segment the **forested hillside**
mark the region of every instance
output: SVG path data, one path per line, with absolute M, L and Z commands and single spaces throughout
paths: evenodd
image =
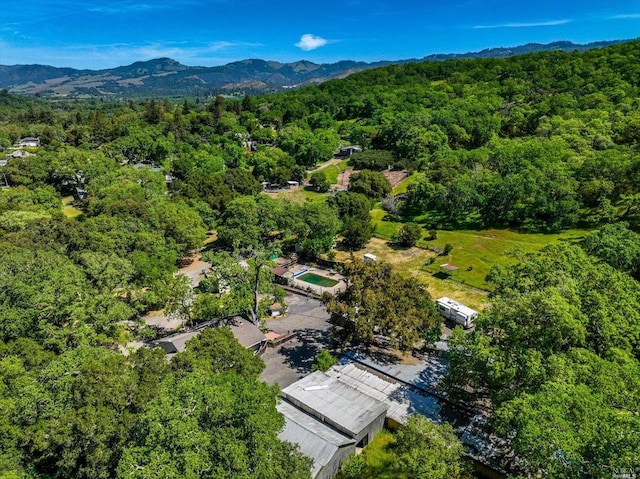
M 127 477 L 309 477 L 307 460 L 275 436 L 284 423 L 275 409 L 278 391 L 256 380 L 264 365 L 222 329 L 201 336 L 168 364 L 159 350 L 142 349 L 124 356 L 118 346 L 154 335 L 139 321 L 144 312 L 176 308 L 186 321 L 196 322 L 223 314 L 245 313 L 255 319 L 265 313 L 258 295 L 277 296 L 268 267 L 274 252 L 292 252 L 311 259 L 333 254 L 334 242 L 347 251 L 364 247 L 374 233 L 370 211 L 380 200 L 398 222 L 418 223 L 397 241 L 416 244 L 411 231 L 498 227 L 555 233 L 574 226 L 595 230 L 579 244 L 554 245 L 536 254 L 515 251 L 516 265 L 491 269 L 492 303 L 471 335 L 455 333 L 446 392 L 454 399 L 475 402 L 492 411 L 493 428 L 512 441 L 522 475 L 549 477 L 611 477 L 613 470 L 639 468 L 640 432 L 640 246 L 640 41 L 580 53 L 545 52 L 504 59 L 453 60 L 391 66 L 283 94 L 237 100 L 219 96 L 206 101 L 50 102 L 0 93 L 0 146 L 4 150 L 0 176 L 0 453 L 0 477 L 66 478 Z M 322 170 L 296 200 L 263 192 L 264 186 L 306 181 L 313 168 L 349 143 L 363 148 L 348 160 L 357 170 L 348 185 L 337 186 Z M 209 231 L 216 253 L 210 253 L 222 280 L 205 282 L 195 298 L 175 272 L 181 259 L 202 246 Z M 411 172 L 405 192 L 390 201 L 391 184 L 379 171 L 389 168 Z M 14 146 L 24 137 L 37 137 L 40 146 Z M 324 193 L 333 184 L 338 193 Z
M 500 225 L 542 230 L 556 230 L 580 224 L 597 224 L 620 216 L 629 221 L 637 221 L 640 166 L 636 145 L 639 139 L 638 93 L 640 74 L 638 41 L 583 53 L 548 52 L 499 60 L 491 59 L 417 63 L 394 66 L 357 74 L 344 81 L 332 81 L 271 99 L 269 109 L 301 124 L 329 126 L 335 120 L 340 121 L 338 130 L 342 137 L 368 148 L 392 151 L 396 168 L 408 168 L 420 172 L 407 193 L 406 211 L 414 214 L 430 210 L 436 224 L 455 226 L 469 221 L 481 226 Z

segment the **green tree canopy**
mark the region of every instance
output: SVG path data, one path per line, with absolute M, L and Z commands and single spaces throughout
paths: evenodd
M 360 193 L 371 199 L 379 200 L 390 193 L 392 189 L 388 179 L 383 175 L 381 173 L 369 170 L 363 170 L 353 174 L 350 179 L 348 188 L 350 192 Z
M 490 401 L 494 409 L 493 424 L 504 437 L 513 437 L 513 450 L 526 459 L 525 473 L 544 470 L 554 477 L 570 478 L 581 475 L 604 476 L 614 467 L 633 468 L 633 451 L 638 450 L 639 436 L 630 432 L 638 428 L 639 383 L 640 285 L 628 275 L 600 262 L 595 262 L 578 246 L 560 244 L 546 247 L 539 253 L 526 256 L 523 262 L 504 268 L 493 267 L 488 277 L 496 286 L 492 306 L 477 319 L 475 332 L 470 335 L 457 331 L 450 339 L 449 374 L 445 380 L 445 387 L 451 398 L 461 398 L 467 401 L 480 397 Z
M 391 267 L 385 263 L 366 264 L 358 260 L 344 266 L 344 272 L 347 282 L 347 288 L 334 296 L 326 295 L 324 299 L 332 326 L 332 333 L 341 343 L 360 342 L 369 342 L 376 336 L 384 336 L 392 346 L 407 352 L 421 339 L 432 341 L 438 338 L 441 320 L 426 288 L 412 279 L 403 277 L 392 271 Z

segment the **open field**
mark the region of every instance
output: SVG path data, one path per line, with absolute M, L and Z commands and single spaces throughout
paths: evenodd
M 426 249 L 417 247 L 406 249 L 395 249 L 385 240 L 374 237 L 364 249 L 353 253 L 354 258 L 362 259 L 364 253 L 371 253 L 377 256 L 379 260 L 391 264 L 395 270 L 402 274 L 410 275 L 427 286 L 429 292 L 434 299 L 444 296 L 449 297 L 481 311 L 488 303 L 487 293 L 449 279 L 441 279 L 428 272 L 424 271 L 420 268 L 429 260 L 436 257 L 435 253 Z M 351 253 L 346 251 L 336 251 L 336 260 L 345 262 L 351 260 Z
M 308 200 L 314 201 L 323 199 L 326 195 L 325 193 L 319 193 L 306 188 L 307 187 L 298 187 L 300 188 L 286 189 L 274 192 L 266 191 L 264 193 L 274 198 L 291 201 L 295 203 L 303 203 Z
M 68 218 L 75 218 L 83 214 L 82 211 L 73 206 L 72 204 L 74 200 L 73 196 L 68 196 L 63 198 L 62 199 L 62 213 Z
M 407 177 L 404 179 L 394 187 L 391 194 L 394 196 L 399 194 L 403 194 L 406 193 L 408 186 L 414 181 L 416 177 L 415 174 L 411 174 L 413 175 Z
M 458 271 L 453 274 L 453 279 L 481 288 L 486 289 L 490 287 L 484 280 L 493 264 L 510 264 L 518 261 L 508 253 L 518 250 L 527 252 L 536 251 L 550 244 L 560 242 L 577 242 L 590 232 L 586 230 L 570 230 L 557 234 L 544 234 L 520 233 L 509 230 L 486 230 L 484 231 L 438 231 L 438 239 L 431 241 L 421 240 L 418 244 L 425 247 L 429 245 L 442 248 L 448 243 L 454 247 L 449 255 L 440 257 L 432 265 L 425 268 L 429 272 L 438 273 L 440 264 L 447 263 L 460 267 Z
M 422 239 L 418 242 L 418 246 L 426 249 L 432 247 L 443 249 L 447 243 L 453 247 L 449 255 L 435 258 L 433 265 L 425 265 L 425 261 L 412 266 L 430 275 L 440 272 L 439 264 L 447 263 L 452 264 L 461 268 L 452 275 L 452 279 L 458 282 L 483 289 L 489 289 L 490 285 L 486 283 L 485 278 L 493 264 L 511 264 L 517 260 L 508 254 L 515 250 L 521 249 L 526 252 L 536 251 L 545 246 L 553 243 L 566 241 L 577 242 L 591 231 L 585 230 L 568 230 L 558 234 L 522 233 L 510 230 L 492 229 L 493 230 L 474 231 L 470 230 L 450 231 L 438 230 L 438 239 L 430 241 Z M 376 224 L 375 237 L 384 240 L 390 240 L 395 232 L 401 227 L 402 223 L 382 221 L 386 213 L 380 209 L 373 209 L 371 214 Z

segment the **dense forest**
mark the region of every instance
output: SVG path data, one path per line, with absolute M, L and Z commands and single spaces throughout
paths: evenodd
M 244 312 L 256 320 L 265 312 L 257 296 L 283 294 L 271 285 L 268 265 L 273 252 L 297 251 L 313 259 L 330 253 L 337 238 L 343 248 L 357 250 L 373 237 L 370 210 L 392 190 L 381 170 L 396 169 L 411 172 L 406 191 L 391 202 L 396 219 L 430 229 L 508 227 L 525 231 L 553 232 L 577 226 L 595 229 L 580 244 L 553 245 L 536 254 L 520 254 L 516 265 L 493 268 L 488 279 L 494 286 L 491 302 L 472 334 L 454 333 L 446 390 L 451 398 L 479 403 L 491 409 L 494 430 L 512 441 L 523 476 L 563 477 L 611 477 L 614 471 L 639 468 L 640 440 L 640 41 L 580 53 L 546 52 L 503 59 L 452 60 L 388 66 L 282 94 L 238 100 L 218 96 L 207 101 L 187 99 L 176 104 L 158 98 L 120 103 L 104 101 L 52 102 L 0 92 L 0 146 L 6 156 L 0 172 L 0 262 L 0 477 L 308 477 L 308 461 L 276 436 L 283 423 L 275 408 L 278 390 L 256 380 L 264 364 L 238 346 L 225 329 L 203 335 L 168 364 L 159 350 L 142 349 L 125 357 L 118 349 L 130 339 L 153 336 L 139 318 L 150 310 L 188 305 L 180 314 L 195 322 L 217 315 Z M 221 294 L 219 283 L 205 282 L 195 301 L 184 302 L 188 287 L 174 274 L 181 259 L 202 246 L 210 231 L 218 252 L 208 254 L 233 294 Z M 350 143 L 363 148 L 349 160 L 358 169 L 346 191 L 327 194 L 331 181 L 308 171 Z M 263 194 L 263 182 L 279 185 L 311 178 L 309 201 L 295 202 Z M 416 309 L 427 308 L 401 278 L 395 278 L 397 299 Z M 12 148 L 25 136 L 39 139 L 39 147 Z M 415 331 L 399 332 L 401 346 L 416 339 Z M 358 324 L 347 333 L 353 342 L 363 329 Z M 249 268 L 237 270 L 236 259 L 248 259 Z M 74 197 L 72 215 L 62 198 Z M 386 332 L 406 326 L 388 323 Z

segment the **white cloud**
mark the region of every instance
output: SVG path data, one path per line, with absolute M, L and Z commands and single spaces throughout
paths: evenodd
M 321 37 L 310 34 L 305 34 L 301 36 L 301 37 L 299 42 L 294 45 L 304 51 L 310 51 L 326 45 L 329 41 Z
M 556 20 L 537 22 L 518 23 L 518 22 L 498 24 L 486 25 L 478 25 L 471 27 L 474 29 L 485 29 L 508 28 L 523 28 L 540 27 L 561 25 L 566 24 L 572 21 L 569 19 L 563 19 L 559 20 Z
M 628 14 L 620 14 L 609 17 L 612 19 L 640 19 L 640 13 L 632 13 Z

